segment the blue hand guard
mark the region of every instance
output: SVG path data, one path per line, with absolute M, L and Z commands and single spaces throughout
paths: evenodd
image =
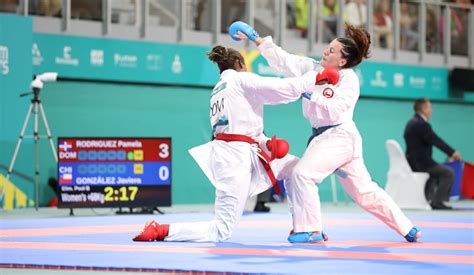
M 245 34 L 251 41 L 255 42 L 256 38 L 259 37 L 258 33 L 250 26 L 249 25 L 245 23 L 240 21 L 235 21 L 237 22 L 232 23 L 229 28 L 228 31 L 232 39 L 236 41 L 240 41 L 241 39 L 234 37 L 238 32 L 239 31 Z

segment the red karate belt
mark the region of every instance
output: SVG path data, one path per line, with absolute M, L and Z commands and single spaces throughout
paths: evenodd
M 275 193 L 279 195 L 282 194 L 276 178 L 269 164 L 271 160 L 270 156 L 261 148 L 257 142 L 250 137 L 244 135 L 219 133 L 215 136 L 216 140 L 220 140 L 228 142 L 244 142 L 256 145 L 260 150 L 258 156 L 270 179 L 275 190 Z

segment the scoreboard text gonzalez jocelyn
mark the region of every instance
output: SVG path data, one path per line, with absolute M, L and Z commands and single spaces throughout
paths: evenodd
M 58 179 L 60 195 L 59 208 L 104 207 L 131 207 L 154 206 L 171 206 L 171 138 L 78 138 L 60 137 L 58 141 Z

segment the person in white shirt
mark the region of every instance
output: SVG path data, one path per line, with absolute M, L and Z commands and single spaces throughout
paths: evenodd
M 288 77 L 300 76 L 312 71 L 322 72 L 332 65 L 339 69 L 339 80 L 333 85 L 317 85 L 303 95 L 303 113 L 313 129 L 306 151 L 294 168 L 286 184 L 287 195 L 291 203 L 290 210 L 293 217 L 293 229 L 288 238 L 289 242 L 322 242 L 325 238 L 322 229 L 321 208 L 317 184 L 329 175 L 335 172 L 346 192 L 364 209 L 375 216 L 410 242 L 416 241 L 421 235 L 420 229 L 415 227 L 383 189 L 373 182 L 364 164 L 362 149 L 362 139 L 353 120 L 353 114 L 360 92 L 360 86 L 358 77 L 352 68 L 356 66 L 369 56 L 370 36 L 365 29 L 346 24 L 346 36 L 334 39 L 324 51 L 320 62 L 312 59 L 291 54 L 274 44 L 271 37 L 262 38 L 248 25 L 242 22 L 235 22 L 230 26 L 229 33 L 234 39 L 249 39 L 255 42 L 264 58 L 268 61 L 269 65 L 280 73 Z
M 263 107 L 267 104 L 279 104 L 291 102 L 299 99 L 302 93 L 313 89 L 317 79 L 324 78 L 324 74 L 318 74 L 313 71 L 300 77 L 282 79 L 273 77 L 264 78 L 247 71 L 242 55 L 234 49 L 217 46 L 207 55 L 209 59 L 218 65 L 220 72 L 220 79 L 213 90 L 210 99 L 210 120 L 215 140 L 188 150 L 216 189 L 215 216 L 213 221 L 186 223 L 160 224 L 155 221 L 147 222 L 142 232 L 133 238 L 134 241 L 174 241 L 219 242 L 230 238 L 242 215 L 247 199 L 264 191 L 276 184 L 276 179 L 287 178 L 298 158 L 287 154 L 289 147 L 285 140 L 266 137 L 263 132 Z
M 391 49 L 393 46 L 393 22 L 391 18 L 390 5 L 391 5 L 389 0 L 379 0 L 376 5 L 374 13 L 373 18 L 374 41 L 375 47 L 383 48 L 387 48 Z
M 348 23 L 357 27 L 361 27 L 365 26 L 366 22 L 367 14 L 367 8 L 364 0 L 355 0 L 346 4 L 345 11 L 345 21 Z

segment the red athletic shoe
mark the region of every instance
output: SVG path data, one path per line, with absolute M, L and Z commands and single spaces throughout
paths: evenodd
M 169 224 L 159 224 L 155 221 L 153 220 L 149 220 L 145 225 L 144 229 L 138 235 L 133 238 L 133 241 L 163 241 L 166 236 L 168 236 L 169 228 Z

